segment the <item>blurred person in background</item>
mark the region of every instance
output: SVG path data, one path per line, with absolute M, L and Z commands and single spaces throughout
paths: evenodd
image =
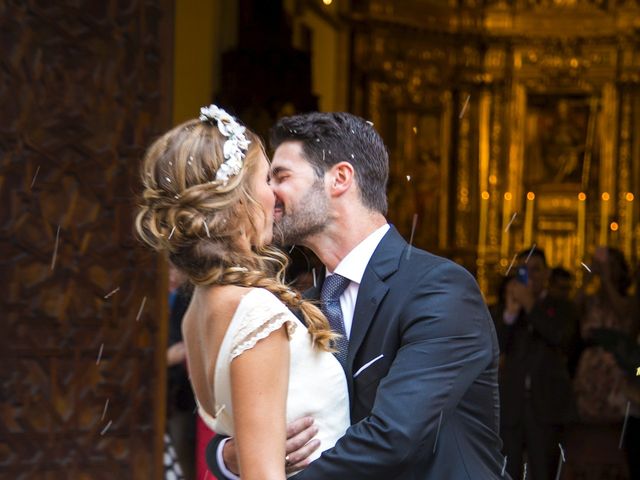
M 630 388 L 629 380 L 616 361 L 615 355 L 610 351 L 620 338 L 634 339 L 637 332 L 637 325 L 634 319 L 634 298 L 628 294 L 631 278 L 627 263 L 621 250 L 610 247 L 598 247 L 593 256 L 590 275 L 585 278 L 585 286 L 576 299 L 580 313 L 580 334 L 585 346 L 578 363 L 574 386 L 581 423 L 572 437 L 571 454 L 580 460 L 574 468 L 579 476 L 586 479 L 600 479 L 627 478 L 626 463 L 618 446 L 627 406 Z
M 195 479 L 196 423 L 196 416 L 194 415 L 195 401 L 189 380 L 186 362 L 186 352 L 181 330 L 182 320 L 191 299 L 192 288 L 188 283 L 185 275 L 169 262 L 169 306 L 170 310 L 167 358 L 168 371 L 167 376 L 167 428 L 181 468 L 183 477 L 187 480 Z
M 573 277 L 571 273 L 563 267 L 555 267 L 550 270 L 548 285 L 548 291 L 549 295 L 568 301 L 570 301 L 573 287 Z
M 561 298 L 550 295 L 547 289 L 549 272 L 544 251 L 536 247 L 519 253 L 517 257 L 518 263 L 514 268 L 514 276 L 505 280 L 502 304 L 492 308 L 503 360 L 500 375 L 501 433 L 504 444 L 503 452 L 507 457 L 506 469 L 513 478 L 521 478 L 524 470 L 523 463 L 527 463 L 528 478 L 535 480 L 547 480 L 555 475 L 559 452 L 558 444 L 562 439 L 564 428 L 574 415 L 574 405 L 567 362 L 568 352 L 574 336 L 575 311 L 571 303 Z

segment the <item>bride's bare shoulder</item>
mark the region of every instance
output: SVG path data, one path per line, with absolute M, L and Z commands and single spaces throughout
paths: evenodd
M 218 285 L 207 288 L 201 292 L 203 298 L 209 305 L 212 310 L 220 313 L 227 312 L 235 312 L 243 297 L 249 293 L 255 288 L 235 285 Z

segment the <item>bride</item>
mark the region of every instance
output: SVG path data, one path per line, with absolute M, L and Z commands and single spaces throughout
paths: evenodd
M 157 251 L 168 252 L 170 261 L 186 274 L 195 286 L 193 298 L 182 323 L 191 381 L 201 417 L 215 432 L 235 437 L 242 480 L 285 479 L 286 423 L 303 416 L 313 416 L 321 445 L 312 458 L 334 445 L 349 425 L 347 385 L 341 365 L 331 352 L 335 337 L 321 311 L 283 283 L 283 272 L 288 258 L 271 246 L 275 197 L 269 186 L 270 167 L 260 139 L 223 110 L 213 105 L 201 109 L 200 117 L 176 127 L 154 142 L 146 153 L 141 172 L 144 189 L 135 227 L 141 239 Z M 304 324 L 293 314 L 292 310 L 301 313 Z

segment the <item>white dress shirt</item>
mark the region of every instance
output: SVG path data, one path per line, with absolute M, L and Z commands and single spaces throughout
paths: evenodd
M 385 224 L 376 230 L 355 247 L 342 259 L 333 272 L 327 270 L 326 275 L 327 277 L 335 273 L 349 279 L 351 282 L 340 297 L 340 303 L 343 316 L 346 335 L 350 336 L 357 296 L 364 272 L 375 250 L 384 236 L 390 228 L 389 224 Z

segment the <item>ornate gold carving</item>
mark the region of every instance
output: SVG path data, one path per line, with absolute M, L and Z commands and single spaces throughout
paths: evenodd
M 550 259 L 575 270 L 577 257 L 583 258 L 598 243 L 602 225 L 608 238 L 610 220 L 619 220 L 621 241 L 637 256 L 640 252 L 640 241 L 628 246 L 625 223 L 628 214 L 637 235 L 638 209 L 628 210 L 629 203 L 619 197 L 625 189 L 640 194 L 640 137 L 624 133 L 637 131 L 640 121 L 640 4 L 637 0 L 615 3 L 586 0 L 532 0 L 475 2 L 468 0 L 461 2 L 393 2 L 393 7 L 377 1 L 376 13 L 354 15 L 358 79 L 354 86 L 380 81 L 388 89 L 375 102 L 385 103 L 385 115 L 395 119 L 404 110 L 436 109 L 442 114 L 438 134 L 441 138 L 440 179 L 448 186 L 447 176 L 452 177 L 452 191 L 439 190 L 438 248 L 487 276 L 501 264 L 503 273 L 514 252 L 524 247 L 525 197 L 530 190 L 536 199 L 530 201 L 530 240 L 547 247 Z M 481 193 L 489 194 L 486 215 L 486 231 L 478 222 L 483 214 Z M 601 193 L 605 187 L 612 199 L 603 217 Z M 458 117 L 470 93 L 471 97 L 465 116 Z M 412 142 L 406 132 L 394 142 Z M 618 87 L 630 94 L 623 99 L 617 94 Z M 492 98 L 488 106 L 483 103 L 484 94 Z M 614 178 L 618 169 L 623 179 L 619 183 Z M 586 193 L 586 200 L 579 202 L 578 193 Z M 477 252 L 477 261 L 469 257 L 469 252 Z M 517 212 L 509 230 L 505 229 Z M 453 134 L 448 133 L 447 118 Z M 453 238 L 447 237 L 453 226 Z
M 620 246 L 627 258 L 631 258 L 632 252 L 633 226 L 633 199 L 633 192 L 629 197 L 631 182 L 631 125 L 632 107 L 631 96 L 628 91 L 624 91 L 621 96 L 621 116 L 620 137 L 618 191 L 618 205 L 620 229 L 620 234 L 622 241 Z

